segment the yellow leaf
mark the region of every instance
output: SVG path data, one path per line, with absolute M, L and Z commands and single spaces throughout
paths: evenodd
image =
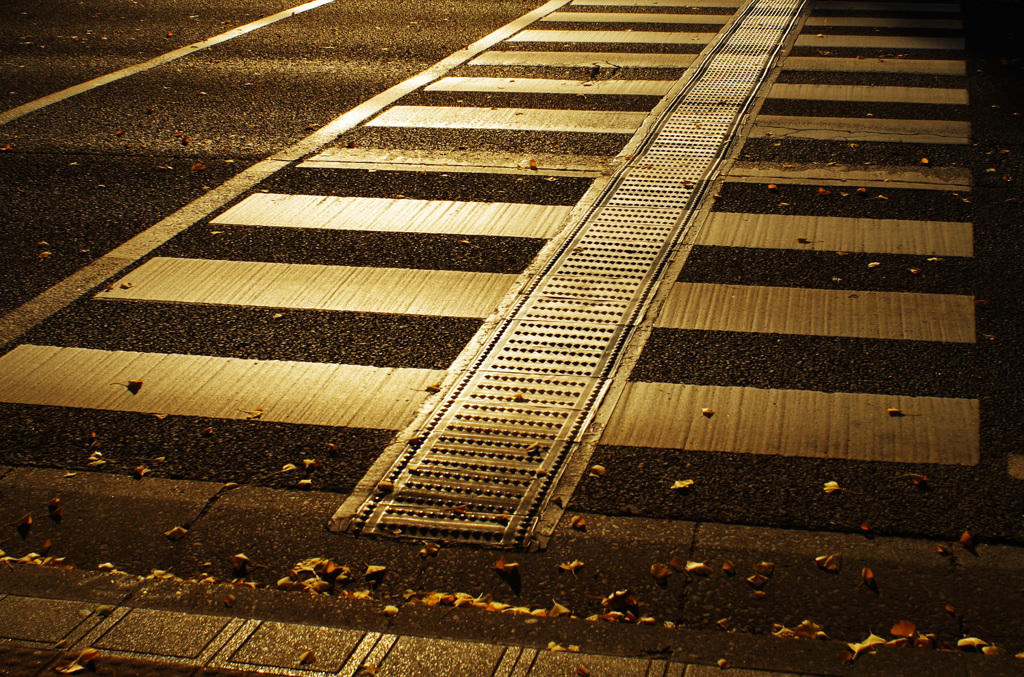
M 518 573 L 519 564 L 514 562 L 508 562 L 503 555 L 495 564 L 495 569 L 504 574 L 511 575 Z
M 396 606 L 392 605 L 387 605 L 389 606 L 385 606 L 381 613 L 386 616 L 392 617 L 398 614 L 400 610 Z
M 756 573 L 766 577 L 771 577 L 774 571 L 774 563 L 766 562 L 762 561 L 762 562 L 755 564 L 753 568 Z
M 291 463 L 288 463 L 283 466 L 281 471 L 279 472 L 288 472 L 298 469 L 296 468 L 298 467 Z
M 985 655 L 1004 655 L 1008 652 L 1001 648 L 994 645 L 990 645 L 982 647 L 981 652 Z
M 890 632 L 894 637 L 905 638 L 912 638 L 916 630 L 916 625 L 912 622 L 905 620 L 899 620 L 892 628 Z
M 875 578 L 873 571 L 867 567 L 862 568 L 861 581 L 860 585 L 864 585 L 869 587 L 873 587 L 877 584 Z
M 713 570 L 705 562 L 687 561 L 685 565 L 685 571 L 690 574 L 706 576 L 712 574 Z
M 841 553 L 835 553 L 837 554 L 825 555 L 816 557 L 815 561 L 819 568 L 832 573 L 838 573 L 841 567 Z
M 873 634 L 870 634 L 863 642 L 857 643 L 847 643 L 852 653 L 850 660 L 855 660 L 859 655 L 861 653 L 876 645 L 885 643 L 884 639 Z
M 709 418 L 713 417 L 714 413 L 713 409 L 706 407 L 702 408 L 701 412 L 704 417 Z
M 438 543 L 430 542 L 424 542 L 423 547 L 419 550 L 419 555 L 424 558 L 434 556 L 436 556 L 440 549 L 440 545 Z
M 606 471 L 605 467 L 601 465 L 595 465 L 591 467 L 589 475 L 591 477 L 602 477 L 605 475 Z
M 252 561 L 245 555 L 241 553 L 232 556 L 232 564 L 235 569 L 241 569 L 245 567 L 245 566 Z
M 725 560 L 722 565 L 722 570 L 725 575 L 730 576 L 734 575 L 735 571 L 733 563 L 729 560 Z
M 716 621 L 716 625 L 723 630 L 728 630 L 731 625 L 731 618 L 727 617 L 726 618 L 722 618 Z
M 957 647 L 962 648 L 966 647 L 977 648 L 988 646 L 988 643 L 976 637 L 966 637 L 957 641 Z
M 363 575 L 367 577 L 380 574 L 386 571 L 386 567 L 378 565 L 369 565 Z
M 313 485 L 312 480 L 308 479 L 301 479 L 297 482 L 297 486 L 301 489 L 311 489 Z
M 573 517 L 570 523 L 573 528 L 579 530 L 586 530 L 586 523 L 584 517 L 580 515 L 576 515 L 578 516 Z
M 584 565 L 583 561 L 575 560 L 574 561 L 561 564 L 557 565 L 561 570 L 567 571 L 574 572 Z
M 555 642 L 552 641 L 548 643 L 547 648 L 550 651 L 556 652 L 561 651 L 565 651 L 564 647 L 561 646 Z
M 830 494 L 839 491 L 843 491 L 836 481 L 829 481 L 824 484 L 824 492 Z
M 670 489 L 675 490 L 683 490 L 690 489 L 694 484 L 694 480 L 690 479 L 684 480 L 676 480 Z
M 718 667 L 724 670 L 730 668 L 731 666 L 730 662 L 726 659 L 718 659 L 717 663 Z
M 867 264 L 869 268 L 873 268 L 878 267 L 882 264 L 879 262 L 869 262 L 871 263 Z
M 929 164 L 929 159 L 927 158 L 922 158 L 920 161 L 920 163 L 925 165 Z
M 768 581 L 767 577 L 756 573 L 746 579 L 749 584 L 758 589 L 762 588 Z
M 226 607 L 231 608 L 236 600 L 235 596 L 231 594 L 227 594 L 224 599 L 223 602 Z
M 560 604 L 556 601 L 552 600 L 553 604 L 552 608 L 546 613 L 550 617 L 557 617 L 563 615 L 571 614 L 571 611 L 566 607 Z
M 299 664 L 312 664 L 316 662 L 316 657 L 313 651 L 309 650 L 305 650 L 300 653 L 298 660 Z

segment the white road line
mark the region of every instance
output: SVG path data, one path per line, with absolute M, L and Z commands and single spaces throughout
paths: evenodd
M 716 452 L 741 453 L 849 460 L 972 465 L 979 463 L 979 400 L 782 390 L 661 383 L 629 382 L 599 444 Z M 907 416 L 892 416 L 886 413 L 889 407 L 902 410 Z M 714 412 L 710 418 L 701 413 L 704 408 Z
M 677 282 L 673 286 L 656 322 L 655 327 L 690 330 L 830 336 L 878 339 L 975 343 L 974 297 L 960 295 L 859 291 Z
M 357 312 L 483 318 L 490 314 L 516 279 L 518 275 L 422 269 L 379 268 L 155 257 L 94 297 L 98 300 L 126 300 Z
M 966 65 L 964 61 L 956 60 L 875 59 L 866 59 L 827 57 L 800 57 L 790 56 L 782 60 L 781 66 L 783 70 L 798 71 L 859 72 L 916 73 L 962 76 L 966 74 Z
M 940 104 L 955 105 L 964 105 L 968 103 L 968 93 L 966 89 L 887 86 L 835 85 L 775 83 L 769 91 L 768 98 L 811 100 Z
M 214 225 L 233 225 L 389 232 L 398 232 L 540 238 L 551 238 L 557 233 L 572 210 L 570 206 L 553 206 L 525 204 L 468 202 L 254 193 L 212 221 Z
M 469 63 L 470 66 L 542 66 L 591 68 L 596 67 L 677 68 L 687 68 L 698 55 L 692 54 L 654 54 L 632 53 L 591 52 L 492 51 L 481 55 Z
M 718 246 L 829 251 L 863 252 L 913 255 L 973 257 L 973 228 L 971 223 L 903 220 L 886 220 L 839 217 L 714 212 L 692 239 L 692 244 Z
M 572 0 L 572 6 L 637 6 L 690 8 L 701 7 L 738 7 L 744 0 Z
M 729 14 L 717 15 L 693 14 L 655 13 L 599 12 L 555 12 L 540 20 L 544 22 L 631 23 L 667 23 L 690 24 L 723 24 L 731 20 L 733 15 Z
M 954 50 L 964 50 L 964 40 L 960 38 L 888 36 L 832 35 L 817 35 L 803 34 L 797 38 L 796 47 L 868 48 L 895 49 Z
M 78 298 L 92 288 L 151 251 L 293 161 L 315 151 L 411 92 L 437 79 L 547 14 L 565 5 L 569 0 L 550 0 L 545 4 L 502 27 L 467 47 L 458 51 L 422 72 L 380 93 L 340 116 L 299 142 L 237 174 L 220 186 L 203 195 L 121 245 L 0 318 L 0 346 L 7 345 L 23 333 Z
M 772 115 L 761 115 L 757 119 L 750 134 L 750 138 L 768 137 L 859 141 L 903 142 L 945 144 L 969 144 L 971 128 L 969 122 L 937 120 L 865 118 L 839 118 Z
M 205 417 L 236 420 L 258 417 L 260 421 L 377 429 L 398 429 L 405 425 L 428 395 L 425 389 L 443 379 L 444 371 L 230 358 L 21 345 L 0 358 L 0 401 L 7 403 Z M 142 381 L 142 388 L 134 395 L 124 386 L 129 381 Z
M 606 31 L 566 30 L 524 30 L 508 40 L 508 42 L 543 42 L 588 43 L 669 44 L 705 44 L 715 37 L 716 32 L 703 33 L 658 31 Z
M 948 29 L 953 30 L 962 29 L 962 21 L 958 19 L 903 19 L 876 17 L 812 17 L 806 19 L 805 26 L 867 26 L 875 28 L 915 28 Z
M 537 93 L 554 94 L 664 96 L 677 81 L 645 80 L 611 80 L 589 81 L 521 78 L 457 77 L 447 77 L 426 87 L 426 91 L 483 92 Z
M 458 151 L 423 149 L 404 150 L 365 148 L 329 148 L 301 163 L 299 168 L 338 169 L 354 168 L 396 171 L 416 171 L 532 174 L 558 176 L 573 176 L 594 177 L 611 173 L 614 161 L 602 156 L 571 156 L 545 153 L 531 154 L 513 154 L 482 151 Z
M 366 124 L 365 126 L 464 129 L 483 129 L 631 134 L 642 124 L 648 113 L 640 112 L 564 110 L 548 109 L 452 107 L 432 106 L 394 106 Z
M 0 126 L 42 108 L 90 90 L 156 67 L 196 52 L 241 36 L 279 21 L 333 2 L 335 0 L 314 0 L 260 19 L 199 42 L 166 53 L 149 60 L 87 81 L 13 108 L 0 114 Z

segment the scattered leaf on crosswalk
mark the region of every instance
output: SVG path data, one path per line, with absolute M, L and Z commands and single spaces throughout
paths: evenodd
M 398 614 L 399 610 L 397 606 L 391 605 L 386 605 L 381 613 L 386 616 L 392 617 Z
M 553 604 L 552 608 L 547 611 L 547 617 L 556 617 L 571 614 L 571 612 L 568 608 L 554 600 L 552 600 Z
M 877 636 L 872 633 L 863 642 L 857 643 L 847 643 L 852 653 L 849 659 L 851 661 L 855 660 L 861 653 L 870 650 L 871 648 L 880 644 L 885 644 L 885 639 Z
M 312 664 L 316 662 L 316 657 L 313 651 L 309 650 L 305 650 L 300 653 L 298 660 L 299 664 Z
M 605 467 L 601 465 L 593 465 L 590 470 L 589 477 L 602 477 L 605 475 L 606 471 Z

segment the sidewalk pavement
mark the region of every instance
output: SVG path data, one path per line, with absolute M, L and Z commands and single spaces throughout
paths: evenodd
M 783 639 L 737 633 L 714 633 L 667 628 L 489 613 L 471 609 L 405 606 L 395 616 L 382 615 L 379 603 L 221 584 L 201 584 L 117 574 L 6 563 L 0 573 L 0 674 L 18 676 L 59 674 L 61 670 L 84 675 L 229 675 L 260 674 L 316 677 L 374 675 L 378 677 L 547 677 L 582 675 L 629 677 L 708 677 L 722 673 L 742 677 L 810 675 L 1020 675 L 1023 662 L 1010 656 L 988 656 L 884 647 L 849 664 L 839 656 L 847 645 L 835 641 Z M 610 655 L 624 646 L 630 655 Z

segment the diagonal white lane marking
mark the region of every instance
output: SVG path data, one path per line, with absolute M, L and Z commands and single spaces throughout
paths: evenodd
M 279 21 L 333 2 L 335 0 L 314 0 L 260 19 L 212 37 L 166 53 L 144 62 L 115 71 L 21 105 L 0 114 L 0 126 L 27 114 L 90 90 L 153 68 L 196 52 L 241 36 Z

